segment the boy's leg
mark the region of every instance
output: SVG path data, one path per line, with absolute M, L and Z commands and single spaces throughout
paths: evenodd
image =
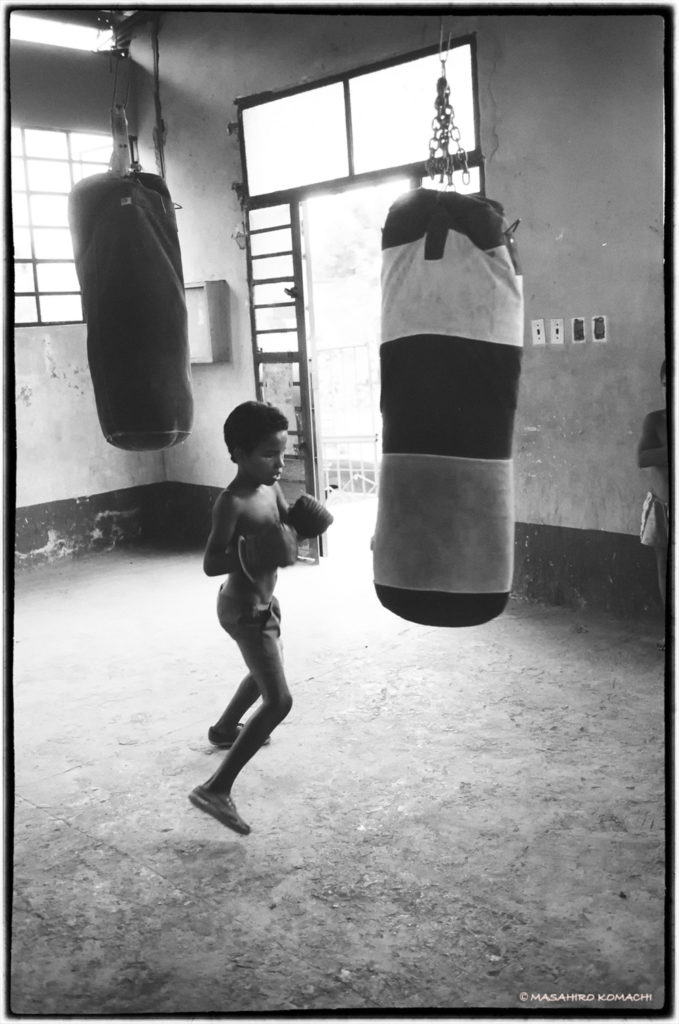
M 245 765 L 266 741 L 273 730 L 286 717 L 292 706 L 292 699 L 285 676 L 279 640 L 280 635 L 279 618 L 275 601 L 267 620 L 262 624 L 256 623 L 241 627 L 236 638 L 251 675 L 256 682 L 262 702 L 240 733 L 220 766 L 204 786 L 205 790 L 229 794 L 236 777 Z
M 210 730 L 210 738 L 212 742 L 222 741 L 233 743 L 237 737 L 239 732 L 238 725 L 245 714 L 259 698 L 260 694 L 259 688 L 252 674 L 248 673 L 239 685 L 235 693 L 220 718 Z
M 240 626 L 237 631 L 229 630 L 237 641 L 252 676 L 256 682 L 262 704 L 245 725 L 219 768 L 204 785 L 196 787 L 189 797 L 192 803 L 238 833 L 247 834 L 251 829 L 240 816 L 229 793 L 236 777 L 244 766 L 267 740 L 273 730 L 291 710 L 292 702 L 283 667 L 280 643 L 280 610 L 275 598 L 267 621 Z

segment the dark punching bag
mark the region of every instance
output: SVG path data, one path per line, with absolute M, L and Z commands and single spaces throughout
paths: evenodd
M 76 184 L 69 198 L 69 219 L 87 329 L 88 357 L 100 425 L 108 443 L 126 450 L 159 450 L 178 444 L 189 435 L 194 417 L 182 266 L 174 204 L 161 176 L 138 172 L 123 177 L 109 172 L 88 177 Z
M 408 621 L 438 626 L 470 626 L 484 623 L 503 612 L 512 582 L 514 531 L 512 441 L 523 341 L 523 291 L 515 244 L 499 204 L 481 197 L 419 189 L 400 197 L 389 210 L 382 236 L 382 339 L 380 351 L 383 446 L 373 558 L 375 590 L 382 605 Z

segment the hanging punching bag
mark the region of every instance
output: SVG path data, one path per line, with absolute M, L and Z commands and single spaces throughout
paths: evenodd
M 485 622 L 503 612 L 512 582 L 514 531 L 512 441 L 523 340 L 522 280 L 514 240 L 498 203 L 481 197 L 419 189 L 400 197 L 389 210 L 382 236 L 382 339 L 380 351 L 383 446 L 373 558 L 375 590 L 384 607 L 409 621 L 438 626 L 471 626 Z
M 87 330 L 88 357 L 100 425 L 108 443 L 125 450 L 159 450 L 181 443 L 192 431 L 193 407 L 183 276 L 174 206 L 164 180 L 158 175 L 138 172 L 123 176 L 110 172 L 85 178 L 75 185 L 69 198 L 69 220 Z

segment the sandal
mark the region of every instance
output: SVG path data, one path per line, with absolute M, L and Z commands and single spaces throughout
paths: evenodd
M 245 835 L 249 834 L 251 830 L 249 825 L 241 818 L 230 795 L 226 794 L 214 794 L 208 791 L 202 786 L 197 786 L 189 795 L 190 802 L 199 809 L 212 816 L 225 826 L 240 834 Z
M 230 749 L 235 742 L 240 732 L 243 728 L 243 723 L 238 723 L 236 727 L 237 731 L 235 736 L 231 739 L 227 739 L 219 734 L 219 732 L 213 727 L 208 728 L 208 741 L 214 746 L 220 749 Z
M 236 736 L 230 739 L 222 737 L 214 727 L 208 728 L 208 739 L 211 744 L 219 749 L 227 750 L 231 748 L 235 742 L 240 732 L 244 727 L 244 723 L 237 723 L 237 731 Z M 269 745 L 272 737 L 268 736 L 263 745 Z

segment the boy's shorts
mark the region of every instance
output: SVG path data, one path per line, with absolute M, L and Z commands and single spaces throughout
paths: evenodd
M 238 644 L 248 669 L 256 680 L 265 684 L 269 680 L 277 684 L 286 684 L 283 662 L 283 653 L 281 639 L 281 613 L 280 604 L 275 596 L 268 605 L 260 605 L 250 602 L 243 602 L 226 595 L 222 586 L 219 591 L 217 603 L 217 613 L 221 626 Z
M 652 492 L 648 492 L 642 510 L 640 538 L 642 544 L 653 547 L 667 547 L 669 539 L 669 504 L 661 500 Z

